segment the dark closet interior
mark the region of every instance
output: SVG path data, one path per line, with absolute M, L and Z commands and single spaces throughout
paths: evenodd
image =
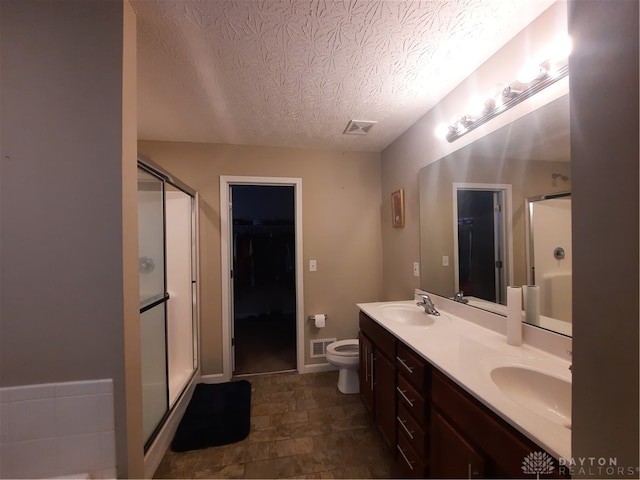
M 294 187 L 277 185 L 233 185 L 232 189 L 233 235 L 234 252 L 233 265 L 235 375 L 262 373 L 296 369 L 296 337 L 295 218 Z

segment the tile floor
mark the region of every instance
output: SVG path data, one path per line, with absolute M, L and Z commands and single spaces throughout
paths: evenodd
M 299 375 L 292 372 L 240 377 L 252 383 L 251 432 L 246 439 L 235 444 L 182 453 L 166 452 L 153 478 L 256 478 L 269 479 L 292 478 L 398 478 L 390 453 L 367 415 L 358 395 L 343 395 L 337 389 L 337 371 Z
M 235 350 L 235 374 L 252 374 L 270 372 L 279 372 L 296 369 L 297 360 L 296 355 L 296 325 L 295 314 L 274 314 L 257 315 L 235 320 L 234 330 Z

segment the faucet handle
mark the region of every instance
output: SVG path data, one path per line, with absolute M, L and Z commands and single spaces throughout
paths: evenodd
M 464 292 L 461 290 L 455 294 L 453 298 L 453 300 L 460 303 L 464 303 L 464 304 L 468 303 L 468 299 L 465 299 L 464 296 Z

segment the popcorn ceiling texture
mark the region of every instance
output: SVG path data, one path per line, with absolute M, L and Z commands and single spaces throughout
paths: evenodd
M 381 151 L 550 4 L 553 0 L 461 0 L 447 1 L 353 0 L 237 0 L 132 0 L 138 19 L 138 67 L 139 135 L 140 139 Z M 342 135 L 350 119 L 378 121 L 367 136 Z

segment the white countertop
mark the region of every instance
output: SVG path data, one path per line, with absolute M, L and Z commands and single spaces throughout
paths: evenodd
M 571 430 L 531 411 L 507 397 L 492 381 L 489 373 L 492 368 L 507 362 L 512 365 L 528 366 L 551 374 L 555 377 L 571 382 L 570 362 L 529 345 L 513 346 L 507 344 L 505 336 L 437 308 L 441 314 L 431 326 L 406 325 L 392 321 L 383 314 L 383 307 L 390 304 L 416 307 L 414 299 L 405 301 L 364 303 L 357 304 L 361 310 L 415 351 L 503 419 L 557 458 L 571 458 Z

